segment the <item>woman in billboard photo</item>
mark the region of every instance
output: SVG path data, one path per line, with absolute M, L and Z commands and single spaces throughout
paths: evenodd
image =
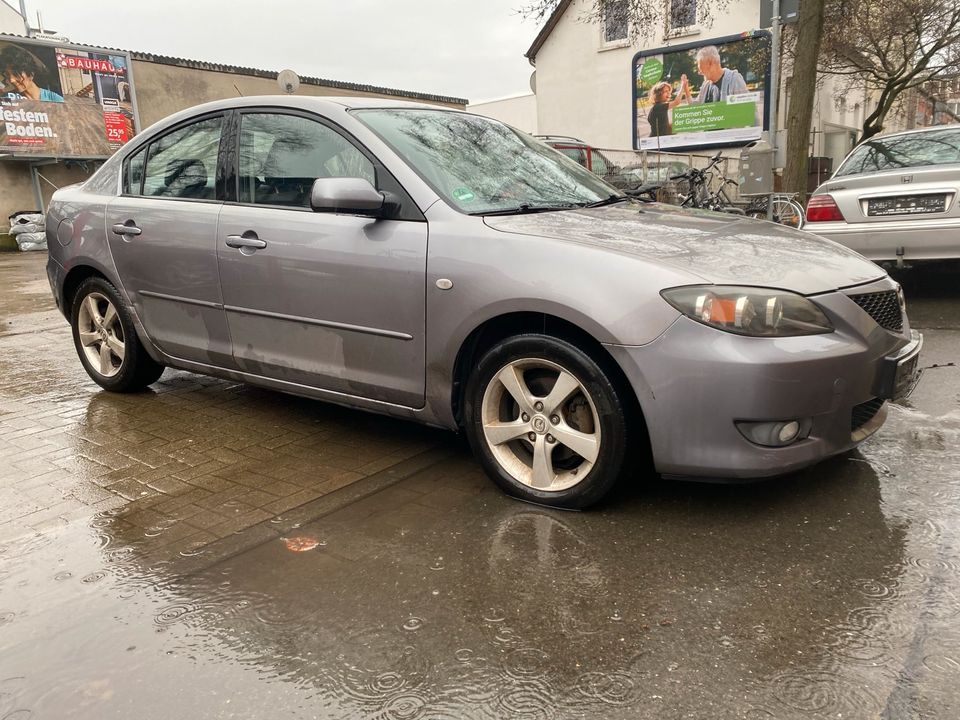
M 32 53 L 20 47 L 8 45 L 0 51 L 0 74 L 5 84 L 4 93 L 35 100 L 57 102 L 64 102 L 63 96 L 48 87 L 42 87 L 50 84 L 48 79 L 49 71 L 45 64 Z
M 672 135 L 672 125 L 669 114 L 670 109 L 680 104 L 686 94 L 689 94 L 686 75 L 682 75 L 679 89 L 675 98 L 670 99 L 674 89 L 670 82 L 662 81 L 655 84 L 650 90 L 649 97 L 652 107 L 647 117 L 650 127 L 650 137 Z

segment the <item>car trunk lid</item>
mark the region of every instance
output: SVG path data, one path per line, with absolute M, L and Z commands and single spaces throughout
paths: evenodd
M 836 177 L 825 183 L 818 189 L 816 194 L 828 194 L 832 196 L 848 224 L 898 222 L 906 220 L 941 220 L 960 217 L 960 204 L 957 200 L 960 189 L 960 165 L 948 165 L 902 168 L 897 170 Z

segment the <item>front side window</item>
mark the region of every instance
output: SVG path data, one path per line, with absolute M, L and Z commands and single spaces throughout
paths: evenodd
M 690 27 L 696 25 L 696 0 L 671 0 L 669 14 L 669 29 L 674 30 Z
M 370 160 L 346 138 L 324 124 L 300 116 L 264 113 L 260 114 L 244 114 L 241 119 L 239 173 L 239 200 L 244 203 L 304 207 L 309 207 L 311 188 L 317 178 L 352 177 L 365 179 L 376 187 L 376 172 Z
M 492 119 L 453 111 L 416 109 L 354 110 L 354 115 L 374 131 L 451 206 L 469 214 L 570 208 L 606 199 L 619 192 L 576 163 L 528 136 Z
M 604 44 L 617 43 L 628 39 L 629 23 L 629 0 L 606 0 L 602 5 L 603 35 Z
M 865 142 L 855 149 L 837 172 L 838 177 L 852 174 L 928 166 L 960 163 L 960 131 L 944 129 L 912 134 L 872 139 Z
M 212 200 L 216 198 L 215 180 L 223 117 L 215 117 L 200 121 L 174 131 L 152 142 L 149 147 L 144 173 L 142 194 L 148 196 Z

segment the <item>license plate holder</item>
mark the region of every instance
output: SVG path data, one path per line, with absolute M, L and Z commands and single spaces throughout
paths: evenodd
M 915 195 L 879 198 L 871 198 L 867 200 L 867 215 L 871 217 L 904 216 L 944 212 L 946 208 L 946 194 L 931 194 L 929 195 Z
M 910 343 L 903 348 L 896 355 L 885 358 L 878 379 L 877 397 L 895 400 L 907 397 L 913 390 L 920 376 L 919 360 L 923 342 L 923 335 L 912 330 L 912 338 Z

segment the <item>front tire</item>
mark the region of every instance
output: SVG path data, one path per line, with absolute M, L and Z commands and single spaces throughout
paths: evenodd
M 113 285 L 102 277 L 91 277 L 82 282 L 75 295 L 71 311 L 71 321 L 75 346 L 79 357 L 89 376 L 104 389 L 122 393 L 139 391 L 159 379 L 165 367 L 149 357 L 136 334 L 132 314 Z
M 507 339 L 484 353 L 467 385 L 464 405 L 466 434 L 476 457 L 489 475 L 505 492 L 529 502 L 579 510 L 600 501 L 612 488 L 625 469 L 628 431 L 625 402 L 607 373 L 591 356 L 564 340 L 537 334 L 526 334 Z

